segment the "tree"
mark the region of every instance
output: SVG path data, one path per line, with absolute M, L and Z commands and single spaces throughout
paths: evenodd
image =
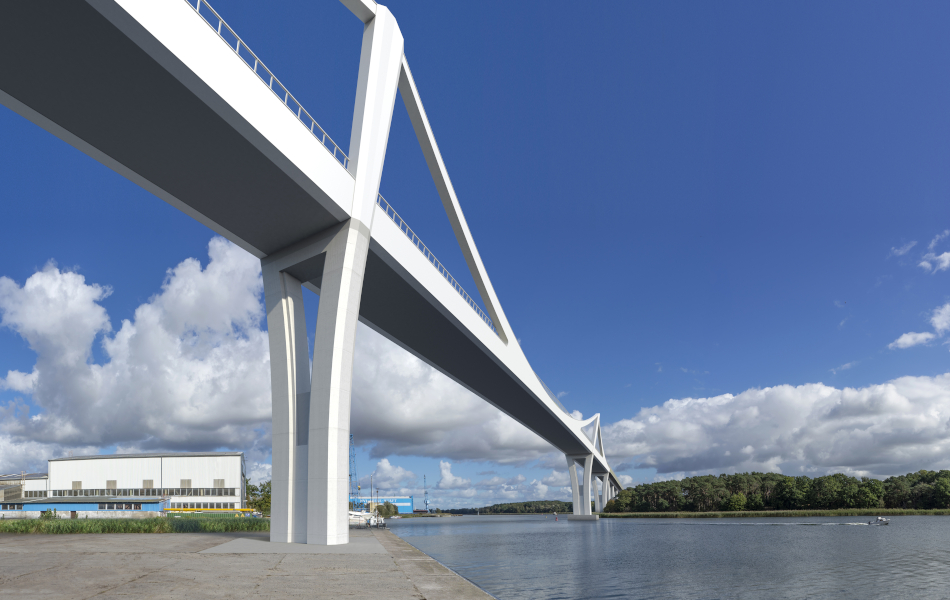
M 747 498 L 741 491 L 726 498 L 722 505 L 724 510 L 731 511 L 741 511 L 745 509 Z
M 860 483 L 855 504 L 858 508 L 876 508 L 884 506 L 884 499 L 885 491 L 884 484 L 878 480 L 866 478 L 862 478 L 862 482 Z
M 932 491 L 933 497 L 933 502 L 934 508 L 950 508 L 950 477 L 940 477 L 934 482 Z
M 250 484 L 249 479 L 246 485 L 247 503 L 248 507 L 265 515 L 269 515 L 271 508 L 271 481 L 269 480 L 258 485 Z
M 762 495 L 759 493 L 754 493 L 748 497 L 746 504 L 746 509 L 752 511 L 758 511 L 764 509 L 764 501 Z

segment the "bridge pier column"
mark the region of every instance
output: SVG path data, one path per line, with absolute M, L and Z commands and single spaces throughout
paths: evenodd
M 593 454 L 587 455 L 566 455 L 568 470 L 571 479 L 573 506 L 573 516 L 591 516 L 591 493 Z M 578 468 L 582 468 L 582 473 L 578 474 Z
M 593 482 L 593 486 L 592 490 L 594 494 L 594 503 L 595 501 L 594 512 L 598 513 L 603 512 L 605 504 L 608 500 L 608 488 L 610 484 L 609 479 L 609 474 L 605 473 L 594 474 Z M 599 489 L 597 483 L 601 483 Z
M 302 295 L 301 282 L 289 274 L 262 265 L 271 365 L 272 409 L 272 475 L 271 542 L 306 542 L 307 434 L 310 388 L 309 358 L 307 334 Z
M 356 219 L 351 219 L 262 260 L 271 358 L 272 406 L 272 541 L 331 545 L 348 543 L 348 452 L 353 361 L 363 278 L 370 240 L 369 228 Z M 312 283 L 319 290 L 320 300 L 315 331 L 313 363 L 311 372 L 302 295 L 302 282 Z
M 347 544 L 349 539 L 348 510 L 348 454 L 353 363 L 362 286 L 370 239 L 370 228 L 355 219 L 350 219 L 328 245 L 320 289 L 320 298 L 314 346 L 309 428 L 307 543 L 325 545 Z

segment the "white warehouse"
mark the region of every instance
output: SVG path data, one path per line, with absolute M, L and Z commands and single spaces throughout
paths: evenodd
M 6 485 L 20 483 L 20 494 L 7 493 L 7 497 L 18 496 L 16 508 L 5 499 L 3 508 L 34 512 L 54 508 L 60 511 L 80 512 L 107 511 L 156 511 L 171 509 L 233 510 L 246 507 L 244 452 L 195 452 L 191 453 L 156 453 L 66 457 L 48 460 L 48 475 L 34 474 L 19 481 L 7 481 Z

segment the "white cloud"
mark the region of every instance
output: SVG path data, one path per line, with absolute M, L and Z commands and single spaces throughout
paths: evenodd
M 441 478 L 437 485 L 437 488 L 442 489 L 454 489 L 467 488 L 471 486 L 471 480 L 459 477 L 452 474 L 451 470 L 452 464 L 446 461 L 440 461 L 440 466 Z
M 950 252 L 945 252 L 939 255 L 932 253 L 925 254 L 922 261 L 917 265 L 933 273 L 950 269 Z
M 936 337 L 935 334 L 928 332 L 910 332 L 902 335 L 893 342 L 888 345 L 888 348 L 893 349 L 904 349 L 929 342 Z
M 221 238 L 209 242 L 210 261 L 204 270 L 196 259 L 188 259 L 169 271 L 160 292 L 136 309 L 133 316 L 114 331 L 102 302 L 112 292 L 109 287 L 86 281 L 82 274 L 61 270 L 51 262 L 21 285 L 7 278 L 0 278 L 0 324 L 23 337 L 37 356 L 32 373 L 11 371 L 0 381 L 0 387 L 30 395 L 33 402 L 7 406 L 0 416 L 0 437 L 10 445 L 30 440 L 42 446 L 45 458 L 65 454 L 66 448 L 94 452 L 114 445 L 128 451 L 239 448 L 248 452 L 248 461 L 266 465 L 270 447 L 270 373 L 266 331 L 262 330 L 263 304 L 259 261 Z M 359 444 L 368 444 L 375 459 L 397 454 L 514 464 L 550 460 L 552 447 L 528 429 L 362 324 L 357 339 L 352 421 L 354 435 Z M 17 470 L 25 459 L 10 453 L 0 454 L 0 470 Z M 93 361 L 93 347 L 100 343 L 105 360 Z
M 359 325 L 355 358 L 351 425 L 356 445 L 369 445 L 371 458 L 379 458 L 396 455 L 410 455 L 455 460 L 488 460 L 503 464 L 522 464 L 543 458 L 553 450 L 550 445 L 525 427 L 368 327 Z
M 414 473 L 400 466 L 392 465 L 388 459 L 384 458 L 378 462 L 376 468 L 371 476 L 365 476 L 360 479 L 360 483 L 364 488 L 369 489 L 370 482 L 376 489 L 385 490 L 390 490 L 407 488 L 416 484 L 417 477 Z
M 272 474 L 271 464 L 260 462 L 253 462 L 249 461 L 247 468 L 247 476 L 251 483 L 256 485 L 262 482 L 271 480 L 271 472 Z
M 5 379 L 0 379 L 0 391 L 7 389 L 27 394 L 31 394 L 35 386 L 38 374 L 35 369 L 29 374 L 11 370 Z
M 942 335 L 950 329 L 950 302 L 944 305 L 935 309 L 931 318 L 931 323 L 938 335 Z
M 950 373 L 936 377 L 903 377 L 877 386 L 838 389 L 818 383 L 794 387 L 786 385 L 706 398 L 670 400 L 660 406 L 644 408 L 635 416 L 604 427 L 606 450 L 612 461 L 635 456 L 637 468 L 656 468 L 659 474 L 744 471 L 817 472 L 851 471 L 884 476 L 929 468 L 950 468 Z
M 842 371 L 850 369 L 859 363 L 859 361 L 853 361 L 844 364 L 838 367 L 829 370 L 834 374 L 837 374 L 838 371 Z
M 890 255 L 897 256 L 903 256 L 913 248 L 917 243 L 916 241 L 911 241 L 898 248 L 894 247 L 891 248 Z
M 27 404 L 8 405 L 0 418 L 0 433 L 13 444 L 37 443 L 48 458 L 65 453 L 65 448 L 87 448 L 91 451 L 113 445 L 128 449 L 198 450 L 225 447 L 269 452 L 270 395 L 269 358 L 266 333 L 258 327 L 263 315 L 259 260 L 219 237 L 209 243 L 210 262 L 204 270 L 196 259 L 188 259 L 169 271 L 160 292 L 135 310 L 134 316 L 114 333 L 105 308 L 99 303 L 110 295 L 110 288 L 87 282 L 81 274 L 61 270 L 51 262 L 20 285 L 6 277 L 0 278 L 0 323 L 25 339 L 36 354 L 36 364 L 31 375 L 10 371 L 2 386 L 29 394 L 36 409 L 31 416 Z M 0 456 L 0 465 L 15 467 L 20 459 L 5 450 Z M 100 364 L 92 359 L 93 346 L 98 337 L 106 360 Z
M 552 470 L 550 474 L 542 479 L 541 481 L 548 486 L 561 487 L 570 485 L 570 477 L 567 471 Z
M 950 236 L 950 229 L 947 229 L 933 238 L 933 239 L 928 245 L 928 250 L 932 252 L 937 244 L 943 239 Z
M 950 331 L 950 302 L 944 305 L 936 308 L 931 315 L 930 322 L 935 329 L 935 333 L 926 332 L 918 333 L 906 333 L 887 346 L 892 349 L 898 348 L 902 349 L 929 342 L 938 337 L 942 337 L 947 331 Z

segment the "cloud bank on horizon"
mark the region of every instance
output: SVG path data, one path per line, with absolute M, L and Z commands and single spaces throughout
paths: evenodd
M 0 325 L 23 338 L 37 357 L 31 373 L 12 370 L 0 379 L 0 388 L 23 395 L 0 407 L 0 472 L 41 469 L 49 457 L 106 451 L 236 449 L 247 450 L 253 480 L 269 478 L 270 420 L 269 364 L 259 261 L 222 238 L 210 240 L 207 267 L 191 258 L 169 270 L 160 290 L 114 330 L 103 303 L 112 290 L 50 263 L 21 284 L 0 276 Z M 706 398 L 673 399 L 656 406 L 642 408 L 636 415 L 604 426 L 606 452 L 616 470 L 651 468 L 660 476 L 762 470 L 815 473 L 836 471 L 879 476 L 950 466 L 950 373 L 933 377 L 904 377 L 868 387 L 839 389 L 818 383 L 794 387 L 783 385 Z M 398 464 L 397 457 L 418 456 L 440 459 L 440 479 L 429 484 L 445 499 L 444 507 L 569 495 L 562 457 L 540 437 L 362 324 L 356 348 L 352 425 L 353 437 L 377 460 L 373 482 L 393 493 L 422 493 L 418 475 Z M 508 469 L 543 468 L 547 476 L 503 476 L 491 471 L 477 480 L 452 474 L 452 462 L 483 461 Z M 890 344 L 899 349 L 930 341 L 950 331 L 950 302 L 929 315 L 934 332 L 928 339 Z

